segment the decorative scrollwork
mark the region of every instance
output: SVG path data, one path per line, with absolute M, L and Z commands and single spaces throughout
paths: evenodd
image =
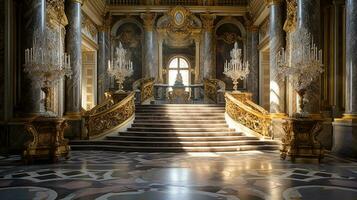
M 281 158 L 284 159 L 288 156 L 290 156 L 292 161 L 294 161 L 296 157 L 303 157 L 318 158 L 320 162 L 324 155 L 324 149 L 320 142 L 316 138 L 322 129 L 322 120 L 317 120 L 306 118 L 289 118 L 283 125 L 283 127 L 285 134 L 282 139 Z
M 27 141 L 25 145 L 25 149 L 22 155 L 25 163 L 32 163 L 36 159 L 48 159 L 54 162 L 58 161 L 59 157 L 64 157 L 68 158 L 68 155 L 70 148 L 68 144 L 68 139 L 64 139 L 64 130 L 69 126 L 64 118 L 50 117 L 44 117 L 40 116 L 34 118 L 30 121 L 25 124 L 25 128 L 32 138 L 31 140 Z
M 133 116 L 134 112 L 135 112 L 134 93 L 130 92 L 123 100 L 116 102 L 113 99 L 112 101 L 116 103 L 111 106 L 107 107 L 109 109 L 102 109 L 111 104 L 108 104 L 101 107 L 99 111 L 97 107 L 96 112 L 90 112 L 85 115 L 85 122 L 88 133 L 88 138 L 93 138 L 97 137 L 114 129 L 119 126 Z
M 141 88 L 141 102 L 144 102 L 149 99 L 153 97 L 154 95 L 154 79 L 152 78 L 148 79 L 147 79 L 143 81 Z
M 223 94 L 225 91 L 225 83 L 222 81 L 218 79 L 205 79 L 204 82 L 204 91 L 205 97 L 206 97 L 216 103 L 219 103 L 219 96 L 221 92 Z M 223 95 L 221 95 L 221 96 L 223 100 Z
M 226 112 L 232 119 L 259 134 L 265 137 L 271 137 L 270 128 L 271 124 L 271 120 L 269 116 L 269 115 L 264 112 L 260 112 L 257 108 L 259 106 L 255 105 L 254 108 L 249 105 L 253 102 L 246 103 L 246 101 L 250 101 L 249 97 L 241 98 L 240 100 L 235 98 L 233 95 L 227 93 L 225 94 L 226 104 Z

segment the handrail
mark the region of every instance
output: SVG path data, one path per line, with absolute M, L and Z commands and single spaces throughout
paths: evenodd
M 211 100 L 216 103 L 219 103 L 219 93 L 220 93 L 224 94 L 226 85 L 222 80 L 216 79 L 205 79 L 204 82 L 204 92 L 205 96 Z M 223 96 L 222 94 L 222 98 L 223 100 Z
M 116 93 L 111 95 L 108 100 L 115 103 L 105 109 L 101 110 L 96 110 L 99 112 L 94 112 L 91 110 L 86 113 L 84 117 L 85 119 L 85 125 L 87 129 L 88 135 L 88 139 L 96 138 L 101 136 L 112 131 L 123 124 L 133 116 L 135 111 L 135 105 L 134 100 L 135 92 L 126 93 L 126 97 L 121 100 L 117 99 L 117 103 L 115 97 Z
M 154 96 L 154 82 L 155 82 L 153 78 L 148 78 L 150 79 L 147 79 L 142 82 L 141 89 L 141 103 L 142 103 L 151 98 Z
M 271 123 L 271 119 L 267 111 L 262 112 L 258 105 L 251 105 L 255 104 L 249 100 L 241 101 L 236 98 L 231 94 L 225 92 L 226 106 L 226 113 L 235 121 L 250 129 L 255 132 L 264 137 L 271 137 L 270 129 Z

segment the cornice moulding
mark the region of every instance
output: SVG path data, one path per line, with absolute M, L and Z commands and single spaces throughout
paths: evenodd
M 103 1 L 93 0 L 87 0 L 82 7 L 82 11 L 97 25 L 99 26 L 103 25 L 103 18 L 105 11 L 105 5 Z
M 185 6 L 185 8 L 187 8 L 193 13 L 209 13 L 221 16 L 244 16 L 248 10 L 246 6 L 237 6 L 233 7 L 221 6 Z M 140 15 L 140 13 L 152 12 L 157 13 L 165 13 L 173 7 L 171 6 L 111 6 L 107 8 L 112 15 L 128 15 L 129 13 L 132 15 Z

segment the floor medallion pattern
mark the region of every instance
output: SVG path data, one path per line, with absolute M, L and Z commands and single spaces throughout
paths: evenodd
M 333 199 L 355 200 L 357 196 L 357 162 L 329 155 L 319 164 L 308 162 L 300 162 L 294 163 L 280 160 L 278 152 L 263 152 L 257 151 L 234 153 L 190 153 L 186 154 L 164 153 L 126 153 L 95 151 L 73 151 L 69 160 L 64 160 L 57 164 L 40 164 L 28 166 L 21 165 L 20 156 L 0 156 L 0 196 L 2 200 L 13 199 L 61 199 L 65 200 L 82 199 L 112 200 L 116 199 L 125 200 L 228 200 L 251 199 L 322 199 L 326 200 Z

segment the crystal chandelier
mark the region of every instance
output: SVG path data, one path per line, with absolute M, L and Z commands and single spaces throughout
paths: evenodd
M 231 58 L 230 62 L 228 64 L 228 61 L 225 62 L 224 71 L 223 73 L 228 77 L 232 79 L 234 85 L 233 89 L 235 90 L 233 91 L 237 91 L 237 87 L 238 81 L 239 79 L 244 80 L 248 75 L 250 71 L 249 70 L 249 65 L 248 61 L 244 62 L 242 60 L 242 50 L 240 49 L 238 49 L 238 45 L 237 42 L 235 42 L 234 47 L 230 52 Z
M 276 56 L 277 65 L 279 68 L 277 75 L 282 79 L 288 76 L 288 80 L 292 86 L 296 91 L 300 97 L 300 105 L 301 113 L 304 114 L 304 96 L 308 87 L 314 81 L 318 78 L 323 71 L 322 54 L 322 49 L 318 50 L 318 49 L 310 33 L 304 28 L 300 28 L 295 32 L 291 35 L 290 49 L 286 50 L 282 49 Z
M 127 52 L 123 47 L 121 43 L 119 43 L 119 47 L 117 47 L 115 51 L 115 55 L 113 57 L 114 61 L 108 61 L 108 73 L 112 76 L 114 76 L 117 81 L 119 88 L 118 92 L 124 92 L 123 89 L 123 83 L 126 77 L 130 77 L 133 73 L 133 67 L 132 63 L 127 57 Z
M 45 95 L 44 106 L 46 113 L 50 114 L 48 110 L 49 103 L 49 96 L 51 89 L 61 78 L 65 76 L 70 77 L 72 73 L 70 65 L 70 56 L 64 53 L 62 44 L 61 31 L 60 29 L 58 33 L 56 30 L 47 27 L 45 32 L 42 35 L 39 31 L 35 31 L 34 34 L 33 44 L 32 48 L 25 49 L 25 59 L 24 70 L 34 82 L 40 86 Z

